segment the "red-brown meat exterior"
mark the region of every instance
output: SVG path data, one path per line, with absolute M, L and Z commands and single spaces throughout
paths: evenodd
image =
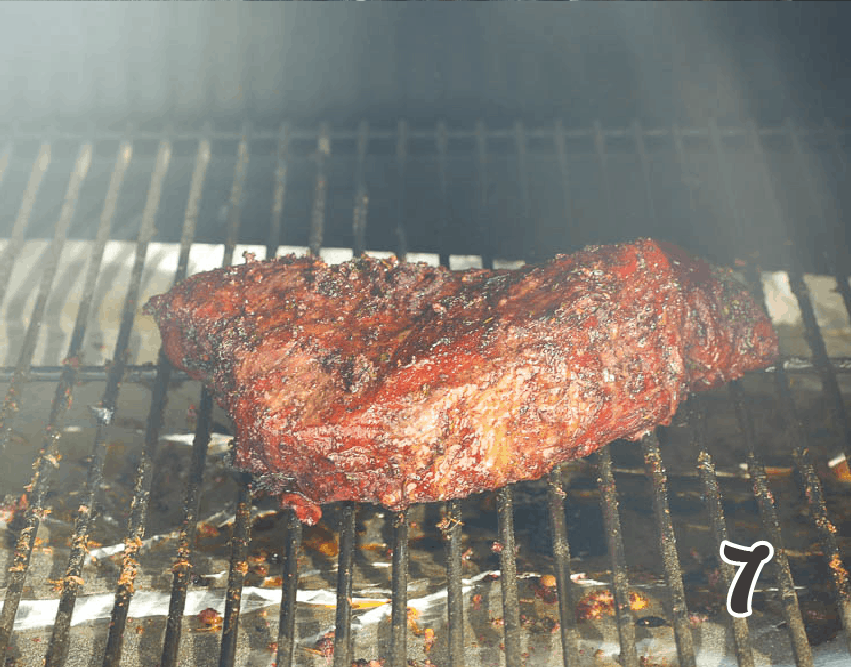
M 365 257 L 338 265 L 292 256 L 200 273 L 150 301 L 145 308 L 158 319 L 166 355 L 178 367 L 210 386 L 235 423 L 234 465 L 259 475 L 262 484 L 311 524 L 320 517 L 320 503 L 348 500 L 375 502 L 396 510 L 417 502 L 457 498 L 520 480 L 540 478 L 558 463 L 587 455 L 616 438 L 636 439 L 657 425 L 668 424 L 687 391 L 706 388 L 770 364 L 778 356 L 778 341 L 768 318 L 729 272 L 716 269 L 669 244 L 642 239 L 632 244 L 597 247 L 520 270 L 451 270 Z

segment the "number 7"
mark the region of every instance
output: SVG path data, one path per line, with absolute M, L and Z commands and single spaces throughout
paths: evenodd
M 720 556 L 727 564 L 739 566 L 732 582 L 727 598 L 727 610 L 733 617 L 748 617 L 752 614 L 751 602 L 757 579 L 764 565 L 773 557 L 774 551 L 772 545 L 765 541 L 758 541 L 749 548 L 724 540 L 721 544 Z

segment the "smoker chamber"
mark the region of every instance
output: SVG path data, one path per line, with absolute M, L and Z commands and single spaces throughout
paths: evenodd
M 647 128 L 526 127 L 420 128 L 330 128 L 184 128 L 68 131 L 10 128 L 0 156 L 1 215 L 14 222 L 3 230 L 0 299 L 6 310 L 3 426 L 6 572 L 0 643 L 9 664 L 263 664 L 349 664 L 381 658 L 389 665 L 557 664 L 719 664 L 725 653 L 740 664 L 842 664 L 851 645 L 851 600 L 843 557 L 849 534 L 847 466 L 827 458 L 851 450 L 846 404 L 851 298 L 841 228 L 813 171 L 814 161 L 831 160 L 838 193 L 846 177 L 847 132 L 826 120 L 822 126 Z M 693 203 L 694 219 L 682 221 L 679 243 L 698 254 L 738 266 L 782 332 L 783 362 L 684 405 L 675 424 L 631 445 L 618 442 L 584 461 L 559 466 L 545 481 L 511 486 L 492 494 L 394 513 L 349 503 L 327 509 L 323 527 L 304 530 L 292 515 L 251 494 L 249 477 L 229 472 L 221 457 L 227 427 L 208 393 L 172 368 L 157 347 L 153 324 L 136 315 L 145 298 L 196 271 L 239 262 L 242 251 L 268 256 L 296 247 L 338 262 L 367 250 L 453 266 L 510 266 L 593 241 L 610 242 L 657 233 L 677 209 L 663 201 L 673 195 Z M 717 559 L 720 543 L 766 538 L 776 550 L 759 583 L 755 615 L 748 620 L 702 606 L 730 587 L 734 569 Z M 762 228 L 750 224 L 753 211 L 767 207 L 777 224 L 759 256 L 738 254 Z M 604 588 L 612 593 L 614 615 L 592 623 L 585 612 Z M 429 182 L 430 201 L 411 201 L 411 183 Z M 784 234 L 780 221 L 798 218 L 798 205 L 810 216 Z M 818 587 L 820 608 L 798 604 Z M 198 609 L 218 606 L 222 618 L 198 617 Z M 115 548 L 94 543 L 96 536 L 118 536 Z M 699 201 L 721 193 L 708 210 Z M 226 558 L 227 573 L 211 571 Z

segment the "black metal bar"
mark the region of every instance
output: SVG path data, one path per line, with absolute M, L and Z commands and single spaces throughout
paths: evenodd
M 564 507 L 564 502 L 567 495 L 563 481 L 563 466 L 559 463 L 550 474 L 548 481 L 548 499 L 550 526 L 553 543 L 554 571 L 559 599 L 560 629 L 564 667 L 575 667 L 579 665 L 579 636 L 575 611 L 577 602 L 572 592 L 571 579 L 570 553 Z
M 397 161 L 397 182 L 396 193 L 398 198 L 397 203 L 397 221 L 396 230 L 398 245 L 397 255 L 400 261 L 405 261 L 408 250 L 408 245 L 406 227 L 406 189 L 407 181 L 406 176 L 407 168 L 409 133 L 407 122 L 400 119 L 398 126 L 396 151 Z
M 660 545 L 664 566 L 678 656 L 678 664 L 682 667 L 695 667 L 696 663 L 688 611 L 686 604 L 681 569 L 676 547 L 676 538 L 672 523 L 668 500 L 667 478 L 660 454 L 658 437 L 655 431 L 642 439 L 645 463 L 653 488 L 653 497 L 654 511 L 659 532 Z
M 0 156 L 0 187 L 2 185 L 13 150 L 13 140 L 7 140 L 4 146 L 2 153 Z
M 517 156 L 519 191 L 522 209 L 522 224 L 525 230 L 523 237 L 523 257 L 526 262 L 535 261 L 537 257 L 537 227 L 532 220 L 527 149 L 527 139 L 523 122 L 517 121 L 514 126 L 514 135 L 515 149 Z
M 232 667 L 235 661 L 240 611 L 241 595 L 245 577 L 248 570 L 248 544 L 250 540 L 250 517 L 252 501 L 250 489 L 251 475 L 242 472 L 239 476 L 239 489 L 236 515 L 231 543 L 231 553 L 228 583 L 225 600 L 219 667 Z
M 602 508 L 612 572 L 613 595 L 619 634 L 621 653 L 621 664 L 625 667 L 638 667 L 638 659 L 635 638 L 635 627 L 629 599 L 629 587 L 624 545 L 621 532 L 616 485 L 612 471 L 612 465 L 609 446 L 600 449 L 597 454 L 598 466 L 598 484 L 600 491 Z
M 613 219 L 614 212 L 613 208 L 612 191 L 611 183 L 608 172 L 608 161 L 606 149 L 606 135 L 599 121 L 594 121 L 594 143 L 597 156 L 600 163 L 601 175 L 603 185 L 604 203 L 604 212 L 609 219 Z
M 288 510 L 288 526 L 285 556 L 282 572 L 282 597 L 280 610 L 279 623 L 277 662 L 277 667 L 291 667 L 293 663 L 295 644 L 295 618 L 298 583 L 298 562 L 302 541 L 302 524 L 293 510 Z
M 158 447 L 160 431 L 163 422 L 172 367 L 163 348 L 160 348 L 151 402 L 146 425 L 143 451 L 137 469 L 127 533 L 115 601 L 111 614 L 111 619 L 103 663 L 104 667 L 116 667 L 120 661 L 128 611 L 135 587 L 135 580 L 138 564 L 137 555 L 144 536 L 153 474 L 153 465 Z M 175 285 L 186 277 L 191 244 L 194 239 L 201 193 L 210 156 L 209 142 L 201 141 L 193 173 L 183 226 L 179 258 L 173 281 Z
M 463 667 L 465 663 L 464 646 L 464 610 L 462 572 L 462 519 L 461 504 L 459 500 L 450 500 L 446 506 L 446 519 L 448 524 L 443 532 L 447 540 L 447 591 L 449 650 L 449 667 Z
M 273 201 L 270 225 L 270 234 L 266 249 L 266 259 L 274 258 L 277 254 L 283 234 L 282 224 L 286 195 L 288 168 L 289 128 L 288 124 L 282 123 L 278 137 L 278 144 L 277 161 L 273 185 Z
M 342 504 L 339 525 L 339 540 L 335 634 L 334 667 L 350 667 L 352 660 L 352 636 L 351 632 L 352 608 L 351 602 L 352 592 L 354 542 L 355 526 L 355 510 L 354 503 L 346 502 Z
M 310 229 L 309 247 L 311 254 L 318 256 L 323 241 L 328 184 L 326 170 L 326 159 L 330 154 L 330 145 L 329 129 L 327 123 L 321 123 L 320 128 L 316 155 L 317 169 Z
M 812 667 L 812 653 L 808 642 L 780 529 L 780 525 L 773 497 L 764 467 L 755 450 L 756 444 L 756 437 L 752 418 L 745 406 L 745 396 L 739 381 L 730 383 L 730 391 L 742 433 L 745 439 L 748 450 L 748 468 L 752 481 L 762 521 L 774 550 L 773 562 L 776 567 L 781 602 L 788 627 L 796 662 L 799 667 Z
M 806 443 L 806 429 L 801 421 L 790 390 L 787 376 L 779 371 L 775 376 L 783 412 L 791 430 L 790 436 L 793 441 L 796 463 L 804 482 L 804 496 L 808 504 L 811 519 L 819 535 L 824 559 L 828 566 L 840 614 L 846 646 L 851 652 L 851 589 L 848 572 L 844 566 L 836 535 L 837 531 L 828 514 L 821 482 L 812 463 Z
M 436 133 L 436 140 L 438 160 L 438 172 L 440 196 L 439 205 L 439 227 L 437 231 L 437 237 L 439 252 L 439 262 L 441 266 L 449 267 L 449 253 L 445 251 L 446 244 L 445 239 L 449 224 L 449 210 L 447 173 L 448 131 L 445 122 L 441 121 L 437 124 Z
M 29 503 L 25 526 L 19 535 L 15 548 L 14 559 L 7 575 L 7 586 L 5 600 L 0 621 L 0 659 L 4 655 L 12 632 L 15 617 L 18 608 L 42 514 L 49 475 L 58 464 L 58 447 L 61 436 L 61 422 L 71 402 L 73 388 L 76 382 L 76 369 L 70 362 L 57 373 L 58 384 L 55 392 L 50 415 L 44 432 L 42 448 L 33 466 L 34 474 L 28 487 Z M 108 189 L 85 277 L 82 296 L 68 350 L 67 359 L 76 358 L 81 351 L 98 274 L 101 266 L 104 249 L 114 216 L 117 195 L 132 153 L 128 143 L 124 142 L 120 146 Z
M 488 233 L 489 223 L 488 217 L 489 213 L 489 184 L 487 136 L 484 124 L 480 121 L 476 121 L 474 133 L 476 142 L 477 166 L 477 175 L 475 201 L 476 231 L 479 237 L 478 245 L 481 249 L 482 261 L 482 267 L 486 269 L 493 269 L 493 244 Z
M 191 576 L 191 555 L 196 533 L 201 491 L 212 422 L 213 402 L 212 394 L 205 387 L 201 392 L 196 428 L 190 463 L 188 484 L 184 504 L 184 515 L 177 543 L 176 558 L 172 568 L 173 582 L 160 667 L 172 667 L 176 666 L 182 628 L 182 622 L 187 592 Z
M 48 168 L 51 160 L 51 143 L 46 141 L 41 144 L 39 152 L 32 166 L 28 183 L 22 197 L 21 204 L 9 238 L 0 257 L 0 307 L 4 303 L 10 277 L 24 241 L 24 234 L 29 224 L 31 215 L 42 179 Z M 86 140 L 82 136 L 80 140 Z
M 356 172 L 356 190 L 353 211 L 353 257 L 359 257 L 366 251 L 366 232 L 368 205 L 368 192 L 365 177 L 365 165 L 368 152 L 369 134 L 369 127 L 367 121 L 362 121 L 359 126 L 358 137 L 358 154 Z
M 692 399 L 695 403 L 692 416 L 692 422 L 694 443 L 699 450 L 698 467 L 704 488 L 705 497 L 715 544 L 715 553 L 719 553 L 723 542 L 728 540 L 728 536 L 722 502 L 714 463 L 707 449 L 705 406 L 700 399 Z M 754 659 L 746 617 L 731 617 L 734 647 L 739 667 L 754 667 Z M 729 590 L 733 581 L 733 566 L 719 558 L 718 562 L 724 590 Z
M 93 148 L 91 142 L 81 145 L 76 163 L 70 176 L 62 208 L 54 230 L 54 235 L 50 245 L 47 261 L 42 270 L 36 302 L 30 315 L 29 322 L 12 380 L 6 394 L 2 414 L 0 414 L 0 456 L 4 452 L 8 441 L 11 436 L 14 418 L 20 408 L 20 394 L 37 345 L 48 298 L 52 290 L 53 284 L 68 230 L 74 214 L 80 190 L 87 175 L 92 158 Z
M 393 531 L 393 543 L 391 597 L 391 636 L 390 667 L 405 667 L 407 663 L 407 642 L 408 620 L 407 614 L 408 550 L 408 522 L 407 511 L 402 511 L 392 513 Z
M 726 199 L 735 224 L 731 241 L 731 247 L 740 247 L 740 241 L 742 232 L 748 225 L 744 219 L 739 207 L 736 202 L 735 194 L 729 168 L 726 159 L 722 142 L 722 136 L 714 119 L 709 120 L 709 135 L 717 161 Z
M 64 577 L 59 606 L 45 660 L 46 667 L 57 667 L 65 662 L 67 655 L 71 618 L 82 579 L 81 575 L 95 501 L 103 479 L 103 465 L 105 457 L 107 430 L 115 415 L 120 384 L 126 364 L 128 346 L 137 308 L 143 270 L 149 242 L 153 235 L 163 182 L 168 169 L 171 155 L 171 143 L 164 139 L 160 144 L 153 172 L 137 241 L 133 268 L 124 306 L 114 354 L 101 404 L 93 410 L 97 426 L 85 489 L 78 510 L 67 569 Z
M 645 150 L 644 133 L 640 121 L 636 120 L 633 125 L 634 138 L 637 152 L 640 159 L 645 192 L 649 214 L 654 226 L 654 230 L 659 230 L 659 223 L 654 202 L 650 161 Z
M 503 607 L 505 656 L 507 667 L 519 667 L 521 663 L 521 650 L 519 608 L 516 569 L 516 553 L 513 516 L 513 485 L 510 484 L 499 490 L 497 499 L 499 552 L 501 574 L 500 578 Z
M 44 140 L 57 141 L 61 140 L 78 141 L 87 138 L 83 132 L 39 129 L 34 131 L 28 129 L 12 130 L 6 129 L 0 130 L 0 134 L 14 137 L 17 141 Z M 217 131 L 207 135 L 201 129 L 176 132 L 171 135 L 173 141 L 197 141 L 207 138 L 213 141 L 231 141 L 240 139 L 240 132 L 228 131 Z M 318 132 L 312 128 L 294 128 L 291 133 L 291 139 L 299 141 L 311 141 L 316 139 Z M 626 139 L 633 137 L 633 128 L 629 127 L 611 128 L 603 130 L 605 138 Z M 133 141 L 148 141 L 162 139 L 162 132 L 137 130 L 127 137 Z M 357 130 L 336 130 L 329 134 L 332 141 L 351 141 L 357 139 Z M 279 132 L 275 129 L 258 130 L 252 134 L 253 141 L 275 141 Z M 759 128 L 760 136 L 786 136 L 788 132 L 786 125 Z M 527 136 L 536 139 L 553 139 L 553 129 L 546 127 L 527 130 Z M 565 131 L 565 136 L 571 139 L 586 139 L 594 136 L 594 130 L 579 128 Z M 748 131 L 741 127 L 719 128 L 719 134 L 725 138 L 744 137 Z M 691 138 L 707 138 L 708 130 L 704 127 L 681 128 L 683 136 Z M 644 137 L 667 137 L 672 133 L 669 127 L 644 129 Z M 102 130 L 93 139 L 100 141 L 119 140 L 126 137 L 121 133 Z M 489 138 L 510 140 L 513 136 L 513 129 L 496 129 L 489 131 Z M 418 140 L 429 140 L 433 138 L 433 129 L 411 130 L 410 138 Z M 470 130 L 460 129 L 448 132 L 449 139 L 471 139 L 474 133 Z M 398 134 L 392 130 L 378 130 L 373 133 L 373 138 L 380 140 L 394 139 Z M 824 131 L 820 125 L 812 128 L 799 128 L 799 136 L 819 135 Z M 851 129 L 842 127 L 836 130 L 838 135 L 846 136 L 851 133 Z
M 233 255 L 238 238 L 238 234 L 241 221 L 241 206 L 245 181 L 247 175 L 249 158 L 248 145 L 251 128 L 248 124 L 244 124 L 239 140 L 237 162 L 235 168 L 229 204 L 229 216 L 228 233 L 224 249 L 223 266 L 229 266 L 233 264 Z
M 570 175 L 565 144 L 565 134 L 561 119 L 556 119 L 554 126 L 554 144 L 559 166 L 561 177 L 563 197 L 564 213 L 565 220 L 568 226 L 571 226 L 572 217 L 572 210 L 570 188 Z

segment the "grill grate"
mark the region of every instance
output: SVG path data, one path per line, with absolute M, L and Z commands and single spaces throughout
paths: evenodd
M 231 265 L 239 237 L 251 138 L 275 140 L 277 152 L 267 256 L 273 255 L 287 234 L 283 214 L 286 201 L 291 140 L 316 140 L 316 171 L 310 220 L 309 251 L 318 255 L 324 243 L 331 148 L 337 140 L 356 140 L 355 194 L 352 212 L 353 247 L 356 254 L 365 250 L 368 201 L 365 167 L 372 140 L 396 141 L 397 253 L 404 258 L 408 251 L 405 204 L 410 141 L 429 140 L 436 149 L 439 192 L 437 234 L 444 238 L 450 221 L 448 162 L 450 141 L 472 139 L 477 159 L 475 217 L 484 268 L 494 264 L 485 222 L 489 203 L 489 141 L 513 141 L 521 212 L 525 221 L 533 219 L 528 150 L 530 140 L 551 141 L 559 166 L 567 218 L 571 210 L 566 140 L 591 138 L 601 172 L 605 207 L 614 216 L 607 141 L 632 140 L 639 159 L 646 206 L 654 228 L 660 228 L 645 139 L 671 137 L 680 165 L 685 165 L 684 137 L 708 138 L 716 159 L 727 203 L 739 230 L 749 224 L 734 198 L 731 171 L 722 142 L 744 138 L 765 166 L 762 140 L 776 135 L 788 138 L 819 217 L 826 216 L 803 160 L 802 135 L 811 133 L 788 124 L 780 128 L 682 128 L 646 130 L 637 122 L 625 130 L 565 130 L 559 122 L 552 130 L 530 130 L 518 121 L 511 130 L 489 130 L 477 122 L 473 132 L 451 131 L 441 122 L 434 132 L 412 130 L 401 120 L 396 132 L 375 131 L 363 122 L 356 132 L 332 132 L 325 123 L 312 133 L 282 125 L 276 133 L 243 128 L 239 134 L 215 132 L 209 124 L 199 132 L 167 132 L 165 136 L 128 130 L 121 141 L 103 208 L 67 358 L 79 355 L 105 247 L 115 215 L 117 197 L 132 156 L 133 140 L 154 139 L 160 141 L 143 213 L 112 365 L 105 367 L 30 368 L 59 257 L 92 156 L 91 139 L 83 141 L 69 184 L 18 363 L 14 369 L 0 369 L 0 378 L 9 383 L 2 419 L 2 448 L 7 446 L 23 383 L 34 380 L 59 382 L 29 491 L 30 503 L 9 570 L 0 630 L 0 656 L 8 649 L 41 516 L 50 472 L 58 460 L 59 429 L 77 381 L 107 379 L 101 406 L 94 410 L 97 427 L 83 500 L 78 511 L 71 550 L 45 663 L 59 666 L 67 660 L 71 623 L 95 504 L 102 483 L 106 434 L 115 414 L 121 380 L 154 380 L 143 454 L 137 470 L 121 570 L 102 664 L 119 665 L 150 498 L 152 471 L 169 383 L 186 376 L 173 371 L 161 351 L 156 369 L 128 366 L 127 356 L 148 245 L 153 236 L 163 186 L 175 140 L 198 141 L 174 282 L 186 277 L 213 140 L 239 140 L 231 192 L 223 266 Z M 831 573 L 846 641 L 851 649 L 851 591 L 820 483 L 806 447 L 806 428 L 797 416 L 787 374 L 817 370 L 847 453 L 851 453 L 851 432 L 836 374 L 851 371 L 851 359 L 830 359 L 799 264 L 790 256 L 789 282 L 800 308 L 813 359 L 787 358 L 773 369 L 779 402 L 791 425 L 791 437 L 802 488 Z M 177 664 L 213 409 L 212 396 L 202 389 L 162 654 L 162 666 Z M 813 662 L 765 468 L 755 450 L 756 438 L 747 398 L 740 383 L 731 384 L 731 397 L 748 451 L 748 466 L 764 527 L 774 545 L 782 605 L 798 666 L 807 667 Z M 655 432 L 643 439 L 645 467 L 653 489 L 654 515 L 662 555 L 679 662 L 684 667 L 696 664 L 668 499 L 668 483 Z M 622 665 L 638 667 L 639 662 L 612 460 L 607 446 L 597 454 L 598 481 L 609 551 Z M 549 476 L 548 497 L 564 665 L 579 665 L 576 603 L 571 588 L 570 548 L 565 520 L 563 471 L 561 465 Z M 515 551 L 513 485 L 499 491 L 497 508 L 506 665 L 523 663 Z M 241 596 L 246 574 L 252 500 L 248 477 L 240 475 L 219 665 L 235 664 Z M 455 667 L 465 664 L 461 503 L 447 502 L 441 527 L 446 541 L 449 663 Z M 392 527 L 390 666 L 407 664 L 409 512 L 397 512 L 388 518 Z M 340 515 L 334 666 L 352 664 L 352 602 L 356 505 L 344 502 Z M 303 529 L 290 510 L 284 549 L 277 660 L 283 666 L 294 664 L 296 604 Z M 0 264 L 1 304 L 51 155 L 51 142 L 43 140 Z M 728 536 L 715 467 L 707 448 L 705 405 L 698 400 L 691 420 L 700 454 L 698 462 L 717 550 Z M 746 619 L 732 618 L 736 657 L 741 667 L 754 665 Z M 842 267 L 835 269 L 838 288 L 851 315 L 851 291 Z M 780 210 L 766 169 L 761 179 L 769 205 Z M 828 122 L 823 130 L 840 160 L 839 132 Z M 719 568 L 726 587 L 732 582 L 732 567 L 722 561 Z M 440 243 L 439 263 L 449 266 L 448 245 Z M 527 235 L 523 256 L 534 258 L 533 240 Z M 0 159 L 1 180 L 12 144 Z M 52 139 L 78 138 L 53 131 Z

